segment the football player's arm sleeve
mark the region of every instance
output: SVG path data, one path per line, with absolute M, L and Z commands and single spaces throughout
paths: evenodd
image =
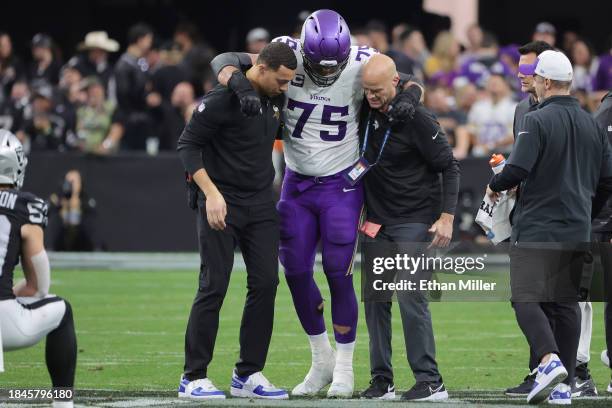
M 215 76 L 221 85 L 226 86 L 234 71 L 239 70 L 243 72 L 249 69 L 254 63 L 258 55 L 253 54 L 234 52 L 227 52 L 216 56 L 211 62 L 211 67 Z
M 204 164 L 202 158 L 202 148 L 220 131 L 220 115 L 224 114 L 218 109 L 216 109 L 218 100 L 204 100 L 195 110 L 190 120 L 181 134 L 178 141 L 177 150 L 180 158 L 186 171 L 192 175 L 200 169 L 204 168 Z

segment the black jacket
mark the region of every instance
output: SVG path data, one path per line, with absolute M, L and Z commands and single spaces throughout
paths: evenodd
M 594 117 L 597 123 L 603 128 L 607 135 L 610 143 L 612 143 L 612 92 L 608 92 L 608 94 L 603 98 L 600 106 L 594 114 Z M 612 200 L 609 199 L 598 214 L 594 214 L 595 218 L 592 225 L 593 229 L 593 232 L 612 232 Z
M 527 114 L 518 133 L 515 146 L 506 164 L 524 169 L 521 193 L 516 205 L 513 217 L 512 242 L 588 242 L 590 238 L 590 229 L 592 208 L 598 200 L 606 199 L 610 192 L 610 181 L 612 177 L 612 154 L 606 135 L 589 114 L 583 111 L 575 98 L 568 96 L 553 96 L 542 102 L 536 111 Z M 495 181 L 504 177 L 505 169 L 493 179 L 494 191 L 511 187 L 511 185 L 496 185 Z
M 381 147 L 386 130 L 391 127 L 390 136 L 379 161 L 364 177 L 365 194 L 368 220 L 384 225 L 391 225 L 405 223 L 422 223 L 431 224 L 443 212 L 454 214 L 458 195 L 460 172 L 458 162 L 454 157 L 446 136 L 433 114 L 421 105 L 417 107 L 415 117 L 411 120 L 391 126 L 384 114 L 370 108 L 365 101 L 360 126 L 360 137 L 362 145 L 368 120 L 370 116 L 370 127 L 365 157 L 371 165 L 375 162 Z M 443 184 L 439 183 L 442 172 Z M 441 204 L 442 188 L 443 195 Z
M 274 170 L 272 162 L 272 150 L 275 139 L 281 127 L 281 112 L 284 102 L 284 94 L 274 98 L 262 97 L 262 114 L 248 119 L 241 113 L 239 100 L 233 92 L 225 87 L 218 85 L 205 96 L 179 138 L 178 145 L 179 155 L 187 172 L 193 174 L 200 169 L 204 168 L 227 202 L 239 205 L 256 204 L 273 201 L 272 182 L 274 178 Z

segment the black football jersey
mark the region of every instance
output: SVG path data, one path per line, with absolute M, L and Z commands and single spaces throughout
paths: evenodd
M 48 207 L 47 203 L 43 200 L 30 193 L 12 189 L 0 190 L 0 300 L 15 298 L 12 291 L 13 283 L 13 275 L 14 269 L 19 261 L 22 240 L 20 231 L 22 225 L 27 224 L 39 225 L 44 228 L 47 224 L 47 213 Z

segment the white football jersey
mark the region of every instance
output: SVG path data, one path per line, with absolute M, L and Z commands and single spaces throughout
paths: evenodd
M 325 176 L 335 174 L 355 163 L 359 156 L 359 141 L 358 130 L 359 116 L 364 94 L 361 82 L 361 68 L 376 51 L 369 47 L 352 46 L 348 63 L 338 79 L 330 87 L 320 87 L 313 83 L 304 69 L 300 41 L 289 37 L 279 37 L 273 40 L 286 43 L 294 50 L 298 62 L 295 79 L 289 84 L 284 112 L 285 124 L 283 133 L 284 151 L 287 167 L 300 174 L 311 176 Z

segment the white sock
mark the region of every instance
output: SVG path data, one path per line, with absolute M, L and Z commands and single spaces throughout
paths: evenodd
M 352 370 L 353 354 L 355 346 L 355 341 L 349 343 L 336 343 L 337 350 L 336 359 L 336 367 L 351 368 Z
M 314 361 L 315 355 L 326 354 L 330 353 L 333 349 L 330 343 L 327 331 L 326 331 L 321 334 L 317 335 L 309 335 L 308 338 L 310 343 L 312 356 Z
M 73 401 L 71 400 L 68 401 L 64 400 L 61 401 L 57 400 L 53 400 L 52 407 L 53 408 L 73 408 Z

